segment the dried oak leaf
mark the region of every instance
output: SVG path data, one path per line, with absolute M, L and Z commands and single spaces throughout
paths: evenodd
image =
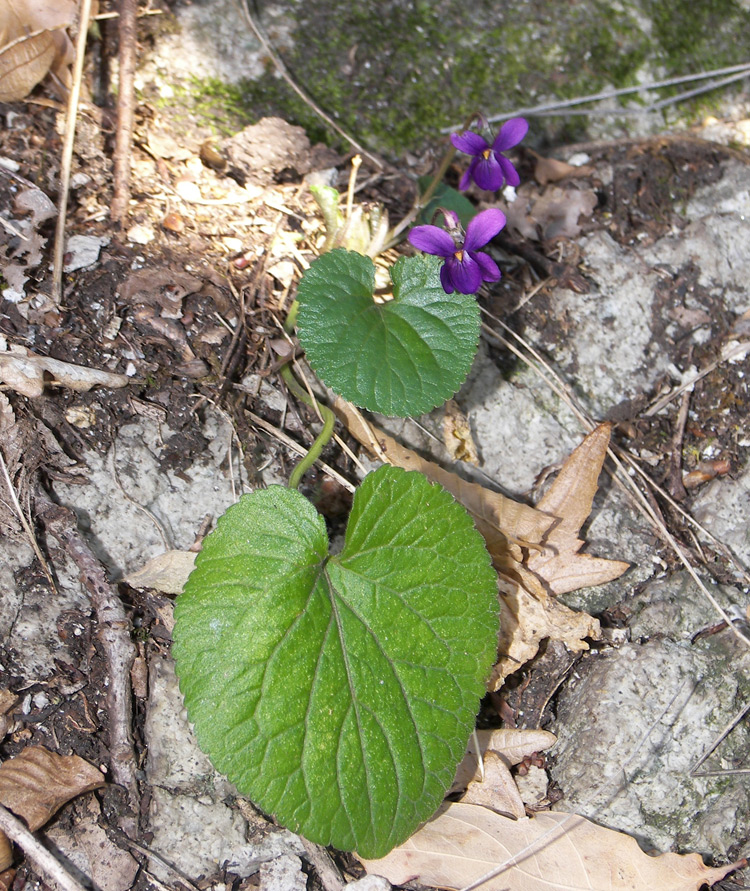
M 78 795 L 103 786 L 106 778 L 98 769 L 76 755 L 62 756 L 40 746 L 29 746 L 18 755 L 5 761 L 0 767 L 0 803 L 24 820 L 31 831 L 35 831 L 42 826 L 67 802 Z M 10 865 L 0 861 L 0 871 Z
M 552 182 L 557 182 L 566 178 L 573 178 L 579 176 L 588 176 L 594 173 L 594 168 L 590 166 L 575 166 L 560 160 L 542 156 L 527 148 L 527 150 L 536 160 L 534 175 L 535 180 L 542 185 Z
M 550 591 L 557 595 L 590 586 L 602 584 L 617 578 L 630 567 L 626 562 L 605 559 L 579 553 L 584 542 L 578 537 L 581 527 L 590 514 L 600 474 L 609 443 L 612 425 L 606 422 L 595 428 L 569 456 L 549 490 L 537 504 L 537 509 L 558 519 L 544 539 L 542 549 L 533 551 L 526 562 L 527 568 L 544 581 Z
M 587 639 L 598 640 L 601 636 L 600 622 L 586 612 L 575 612 L 542 590 L 532 587 L 539 582 L 533 574 L 527 572 L 525 585 L 500 577 L 500 629 L 498 645 L 498 659 L 488 683 L 488 690 L 497 690 L 503 685 L 505 678 L 512 674 L 536 656 L 541 642 L 546 639 L 561 641 L 572 653 L 589 649 Z
M 476 736 L 483 759 L 484 777 L 480 770 L 474 735 L 469 739 L 466 754 L 458 766 L 450 793 L 459 793 L 466 790 L 461 800 L 465 803 L 481 804 L 498 812 L 518 818 L 525 817 L 524 804 L 509 768 L 519 763 L 527 756 L 551 747 L 556 741 L 556 737 L 551 733 L 541 730 L 498 729 L 494 730 L 478 730 Z
M 634 838 L 592 823 L 577 815 L 560 813 L 541 813 L 532 818 L 510 819 L 481 806 L 460 803 L 442 805 L 434 818 L 425 824 L 405 843 L 380 860 L 362 861 L 368 873 L 384 876 L 395 886 L 415 879 L 425 885 L 451 889 L 462 889 L 497 869 L 498 874 L 481 885 L 483 891 L 546 891 L 553 887 L 559 889 L 606 889 L 610 891 L 642 891 L 647 888 L 662 891 L 697 891 L 703 884 L 713 885 L 742 864 L 734 864 L 714 868 L 706 867 L 699 854 L 681 855 L 670 853 L 652 857 L 642 851 Z
M 514 574 L 521 558 L 520 544 L 540 546 L 545 535 L 555 522 L 555 518 L 477 484 L 471 483 L 427 460 L 368 423 L 356 408 L 338 396 L 332 407 L 352 435 L 378 458 L 389 464 L 420 472 L 449 491 L 471 514 L 478 530 L 483 536 L 497 572 Z
M 598 200 L 595 192 L 591 189 L 563 188 L 556 186 L 546 186 L 541 192 L 533 183 L 528 183 L 518 189 L 516 199 L 507 208 L 506 213 L 509 230 L 515 230 L 525 238 L 545 241 L 560 238 L 574 238 L 580 233 L 579 216 L 590 217 L 597 205 Z
M 65 30 L 74 20 L 78 5 L 76 0 L 15 0 L 0 4 L 0 102 L 21 101 L 50 71 L 66 86 L 70 85 L 68 68 L 74 57 L 73 46 Z

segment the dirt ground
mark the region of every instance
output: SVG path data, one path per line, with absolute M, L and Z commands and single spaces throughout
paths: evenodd
M 231 138 L 219 139 L 198 124 L 176 126 L 167 109 L 138 105 L 128 224 L 119 231 L 109 222 L 113 113 L 86 102 L 80 118 L 66 231 L 88 241 L 68 246 L 62 301 L 53 299 L 49 266 L 55 219 L 41 215 L 30 244 L 14 241 L 11 228 L 0 234 L 5 266 L 3 277 L 18 293 L 0 302 L 0 340 L 42 356 L 126 377 L 124 385 L 79 391 L 60 385 L 57 372 L 46 370 L 44 392 L 30 397 L 8 382 L 0 393 L 14 420 L 13 434 L 0 443 L 18 504 L 31 525 L 25 530 L 5 483 L 0 481 L 0 548 L 35 538 L 56 586 L 64 583 L 57 571 L 66 551 L 89 584 L 97 571 L 124 608 L 127 635 L 135 649 L 132 731 L 135 756 L 130 790 L 111 780 L 97 794 L 97 824 L 141 864 L 148 850 L 150 790 L 142 768 L 146 753 L 144 726 L 149 667 L 169 653 L 171 599 L 163 594 L 110 581 L 114 567 L 98 559 L 95 528 L 86 528 L 85 516 L 54 513 L 59 485 L 86 484 L 88 450 L 106 457 L 121 428 L 145 416 L 172 430 L 159 451 L 160 468 L 180 476 L 211 446 L 205 434 L 206 412 L 218 408 L 232 424 L 250 486 L 287 477 L 298 457 L 273 431 L 281 431 L 304 446 L 311 444 L 316 415 L 285 392 L 276 376 L 284 336 L 281 325 L 303 268 L 314 258 L 323 228 L 305 179 L 315 172 L 345 190 L 351 155 L 309 143 L 303 132 L 279 120 L 266 121 Z M 65 643 L 64 658 L 52 651 L 53 675 L 29 676 L 20 652 L 2 642 L 2 687 L 15 694 L 0 752 L 3 761 L 36 744 L 79 755 L 114 778 L 108 690 L 111 668 L 95 615 L 83 606 L 60 615 L 48 639 Z M 721 179 L 721 162 L 747 153 L 688 136 L 585 146 L 592 172 L 608 164 L 614 173 L 606 185 L 593 173 L 576 181 L 596 194 L 598 203 L 582 231 L 605 229 L 622 246 L 646 245 L 679 223 L 679 209 L 698 188 Z M 683 472 L 703 473 L 707 479 L 747 464 L 749 447 L 736 433 L 747 425 L 747 362 L 717 368 L 693 393 L 690 418 L 676 442 L 673 416 L 643 415 L 636 399 L 620 406 L 615 437 L 632 451 L 656 456 L 643 468 L 689 509 L 691 493 L 683 488 Z M 553 286 L 587 287 L 573 238 L 526 243 L 511 235 L 499 241 L 505 255 L 503 287 L 481 297 L 487 309 L 501 318 L 520 305 L 510 324 L 519 335 L 530 326 L 542 331 L 541 350 L 560 335 L 551 297 Z M 0 213 L 11 226 L 29 217 L 18 196 L 40 191 L 56 202 L 61 146 L 59 110 L 31 102 L 0 105 L 0 159 Z M 416 194 L 414 176 L 430 166 L 429 157 L 401 168 L 385 163 L 381 171 L 363 162 L 358 199 L 384 203 L 393 222 L 407 213 Z M 512 713 L 533 714 L 544 727 L 553 683 L 542 678 L 550 663 L 484 702 L 482 722 L 498 725 Z M 710 332 L 701 345 L 663 343 L 673 361 L 702 368 L 716 358 L 716 346 L 739 321 L 718 306 L 702 320 Z M 348 510 L 350 491 L 317 468 L 307 476 L 303 487 L 335 530 Z M 13 579 L 21 592 L 53 591 L 43 565 L 38 559 Z M 697 269 L 677 280 L 666 277 L 658 298 L 667 309 L 697 284 Z M 344 450 L 333 442 L 322 455 L 326 463 L 354 485 L 358 470 Z M 36 888 L 34 870 L 21 857 L 0 879 L 0 887 Z M 258 880 L 217 873 L 200 881 L 199 887 L 250 888 Z M 703 556 L 717 582 L 735 584 L 737 576 L 719 553 Z M 672 533 L 696 552 L 678 512 L 661 508 Z M 489 355 L 502 375 L 512 373 L 516 360 L 502 348 L 492 347 Z M 55 818 L 59 827 L 73 826 L 86 806 L 73 802 Z M 700 453 L 709 438 L 727 466 L 707 466 Z M 363 874 L 353 858 L 337 856 L 337 866 L 349 880 Z M 536 159 L 522 147 L 518 155 L 523 180 L 532 178 Z M 132 888 L 158 887 L 142 869 L 133 876 Z M 284 395 L 281 402 L 260 398 L 265 383 Z M 137 827 L 130 846 L 123 838 L 128 822 Z M 320 875 L 312 866 L 309 887 L 320 887 Z M 611 625 L 623 623 L 616 606 L 609 615 Z

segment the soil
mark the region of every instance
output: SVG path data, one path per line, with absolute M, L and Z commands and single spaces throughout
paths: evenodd
M 161 470 L 184 476 L 210 445 L 205 432 L 206 411 L 217 407 L 229 419 L 242 449 L 245 475 L 251 486 L 262 484 L 270 461 L 276 478 L 287 478 L 298 457 L 253 420 L 255 414 L 304 445 L 310 445 L 316 414 L 286 393 L 276 377 L 284 336 L 281 326 L 302 270 L 314 257 L 324 229 L 305 179 L 316 172 L 345 192 L 352 156 L 310 143 L 302 130 L 269 118 L 231 138 L 217 139 L 209 128 L 181 120 L 177 130 L 165 109 L 139 105 L 128 222 L 121 231 L 110 224 L 112 111 L 87 103 L 81 115 L 66 233 L 101 240 L 97 259 L 65 273 L 62 301 L 53 299 L 49 266 L 55 220 L 42 220 L 34 230 L 39 256 L 24 255 L 7 231 L 0 234 L 6 265 L 4 279 L 22 292 L 0 302 L 0 340 L 64 362 L 126 375 L 127 386 L 78 392 L 49 381 L 42 395 L 27 398 L 10 385 L 1 388 L 15 419 L 16 449 L 0 441 L 16 492 L 59 585 L 63 553 L 38 521 L 40 498 L 57 501 L 56 486 L 87 482 L 87 451 L 106 456 L 123 427 L 146 416 L 172 431 L 158 452 Z M 2 645 L 2 685 L 19 697 L 0 751 L 3 761 L 38 743 L 106 767 L 111 764 L 107 694 L 108 666 L 89 603 L 62 612 L 50 634 L 50 646 L 65 642 L 65 660 L 52 655 L 54 674 L 30 677 L 20 653 Z M 584 225 L 584 234 L 604 229 L 622 246 L 643 246 L 680 224 L 680 208 L 698 188 L 722 179 L 722 164 L 738 151 L 686 136 L 586 146 L 592 173 L 577 180 L 578 187 L 595 191 L 599 205 Z M 552 301 L 553 283 L 586 288 L 586 277 L 571 237 L 524 246 L 512 235 L 504 241 L 504 284 L 481 298 L 494 315 L 507 315 L 516 332 L 541 331 L 540 348 L 550 345 L 564 325 Z M 0 157 L 18 165 L 0 166 L 0 214 L 13 225 L 29 219 L 16 200 L 27 190 L 40 190 L 56 202 L 61 144 L 58 110 L 31 102 L 0 105 Z M 706 377 L 695 393 L 681 446 L 683 471 L 698 471 L 708 439 L 733 468 L 746 466 L 750 445 L 738 436 L 750 409 L 743 364 L 727 365 Z M 666 319 L 688 291 L 708 334 L 698 347 L 688 338 L 675 344 L 665 322 L 654 321 L 664 351 L 679 365 L 702 367 L 716 357 L 716 346 L 738 321 L 703 288 L 696 268 L 687 267 L 658 288 L 659 319 Z M 541 726 L 558 687 L 566 682 L 574 659 L 563 648 L 551 647 L 506 690 L 484 702 L 481 723 L 498 726 L 511 708 Z M 170 598 L 121 583 L 117 586 L 141 671 L 170 652 Z M 673 417 L 641 415 L 642 402 L 631 400 L 613 413 L 619 441 L 635 452 L 656 456 L 644 469 L 669 488 Z M 383 203 L 393 222 L 407 214 L 416 193 L 412 175 L 388 163 L 378 169 L 363 162 L 358 199 Z M 347 490 L 317 469 L 307 476 L 303 491 L 313 497 L 335 534 L 351 498 Z M 149 845 L 148 804 L 152 792 L 140 768 L 145 757 L 145 698 L 136 695 L 132 720 L 141 806 L 139 844 Z M 101 805 L 100 823 L 116 842 L 130 805 L 122 787 L 111 781 L 97 795 Z M 53 596 L 42 565 L 34 560 L 14 578 L 23 599 Z M 1 482 L 0 547 L 28 540 Z M 327 446 L 322 459 L 355 485 L 358 471 L 348 454 L 335 443 Z M 33 886 L 34 870 L 19 857 L 14 874 L 4 879 L 16 889 Z M 735 579 L 718 553 L 703 555 L 719 583 Z M 256 879 L 216 873 L 200 885 L 228 882 L 234 889 L 252 887 Z M 552 277 L 522 309 L 512 315 L 541 269 Z M 502 375 L 513 374 L 512 355 L 495 348 L 490 355 Z M 692 546 L 679 515 L 665 512 L 671 531 Z M 338 867 L 351 879 L 362 875 L 352 857 L 337 857 Z M 534 159 L 521 148 L 519 155 L 522 179 L 532 178 Z M 72 802 L 55 819 L 62 827 L 78 814 Z M 265 382 L 283 396 L 280 402 L 260 397 Z M 142 871 L 131 887 L 156 888 Z M 610 625 L 623 624 L 616 606 L 607 615 Z M 83 529 L 95 552 L 96 528 Z M 671 493 L 689 506 L 689 495 L 678 488 Z M 607 183 L 597 173 L 606 167 L 613 172 Z M 76 251 L 68 251 L 68 267 L 75 267 Z M 319 887 L 315 869 L 307 887 Z M 447 176 L 456 182 L 457 166 Z

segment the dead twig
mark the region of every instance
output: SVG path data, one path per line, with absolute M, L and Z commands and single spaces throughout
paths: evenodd
M 110 215 L 111 220 L 117 224 L 122 225 L 127 215 L 130 195 L 130 167 L 132 138 L 134 122 L 134 84 L 137 50 L 137 0 L 121 0 L 118 32 L 119 36 L 119 82 L 117 112 L 117 127 L 113 160 L 113 194 Z
M 126 789 L 134 815 L 123 820 L 123 828 L 128 835 L 136 835 L 139 810 L 139 796 L 136 778 L 136 765 L 131 726 L 132 702 L 130 670 L 137 653 L 129 635 L 129 623 L 116 589 L 107 581 L 103 568 L 78 530 L 77 519 L 71 510 L 40 497 L 36 501 L 39 517 L 48 533 L 52 535 L 68 553 L 78 567 L 82 583 L 89 593 L 97 620 L 99 637 L 107 660 L 109 681 L 107 696 L 109 728 L 110 768 L 115 781 Z
M 306 858 L 316 871 L 325 891 L 343 891 L 345 883 L 338 869 L 325 848 L 309 841 L 303 837 L 299 837 L 306 852 Z
M 86 891 L 83 887 L 42 844 L 26 827 L 23 823 L 8 810 L 0 804 L 0 829 L 14 842 L 22 849 L 27 859 L 45 882 L 56 886 L 64 891 Z
M 86 40 L 89 24 L 92 0 L 82 0 L 80 17 L 77 37 L 71 89 L 68 99 L 60 174 L 60 189 L 53 262 L 53 297 L 58 303 L 62 298 L 62 278 L 64 261 L 65 227 L 75 133 L 75 129 L 85 53 Z

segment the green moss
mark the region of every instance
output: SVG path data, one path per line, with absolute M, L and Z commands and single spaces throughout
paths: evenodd
M 633 85 L 660 72 L 680 74 L 731 64 L 750 56 L 750 13 L 735 0 L 596 0 L 584 3 L 551 4 L 538 0 L 472 0 L 469 14 L 465 0 L 362 0 L 348 5 L 331 0 L 309 0 L 293 7 L 297 22 L 292 50 L 281 53 L 293 78 L 347 131 L 367 145 L 393 157 L 441 141 L 440 129 L 457 124 L 478 110 L 490 115 L 557 98 L 570 98 L 606 88 Z M 194 84 L 196 111 L 221 132 L 274 113 L 305 127 L 314 140 L 336 141 L 323 123 L 271 67 L 259 80 L 228 87 L 212 80 Z M 544 132 L 555 141 L 585 139 L 588 119 L 571 115 L 535 120 L 537 142 Z

